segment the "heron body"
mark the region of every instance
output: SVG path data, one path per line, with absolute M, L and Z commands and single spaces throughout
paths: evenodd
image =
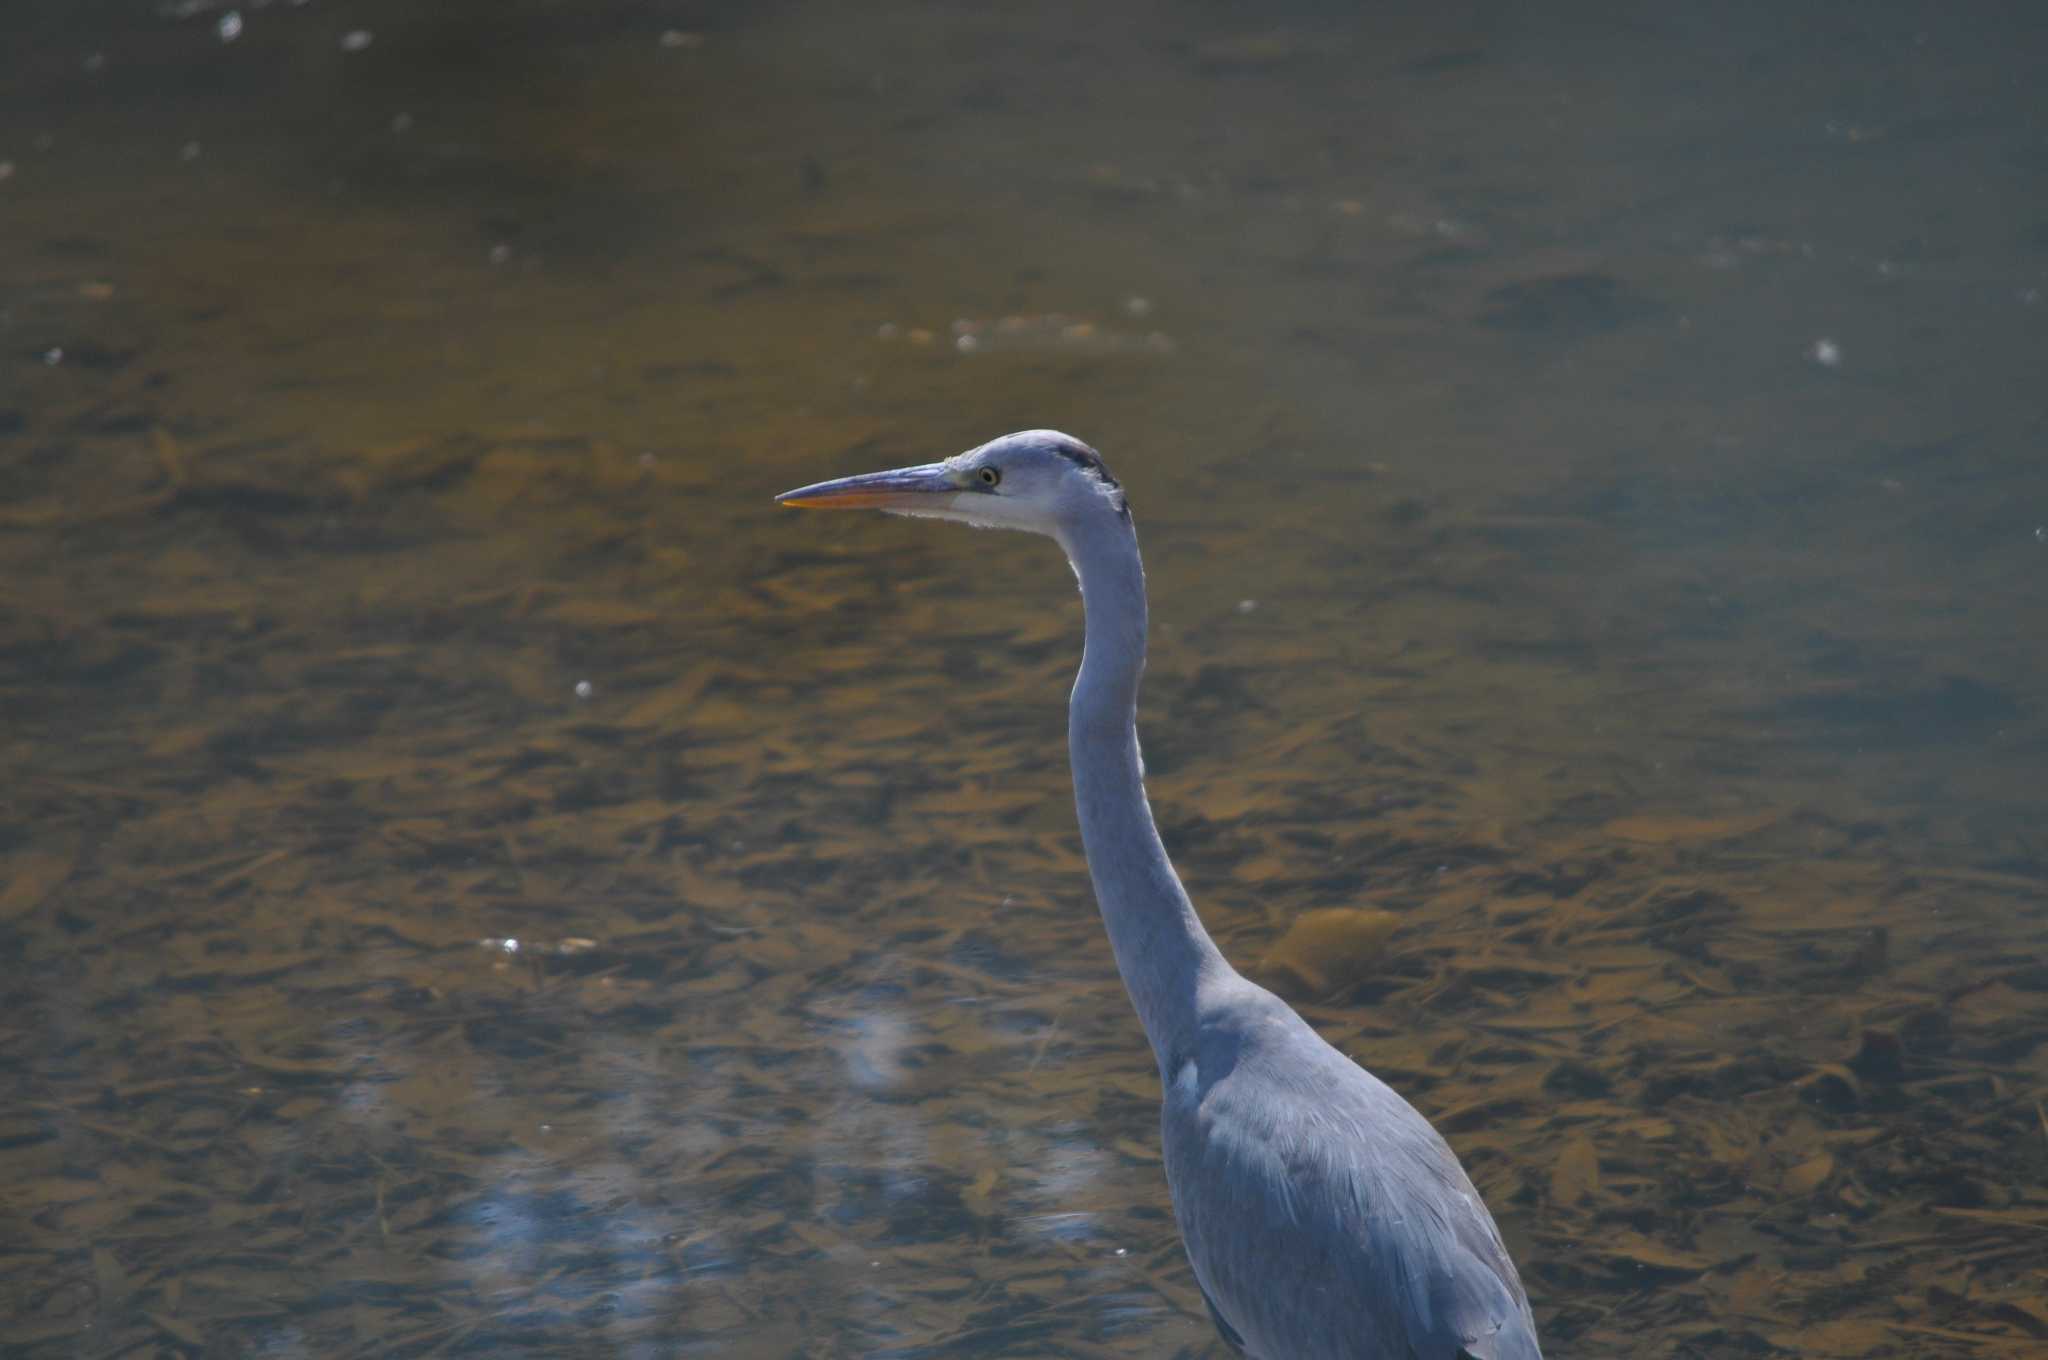
M 821 508 L 862 507 L 1044 534 L 1058 540 L 1079 578 L 1086 617 L 1083 659 L 1069 705 L 1069 748 L 1079 821 L 1094 889 L 1121 976 L 1153 1050 L 1164 1090 L 1161 1131 L 1167 1179 L 1188 1256 L 1222 1335 L 1253 1360 L 1541 1360 L 1531 1310 L 1499 1231 L 1450 1147 L 1405 1099 L 1326 1042 L 1282 1000 L 1236 973 L 1210 940 L 1164 850 L 1145 794 L 1135 718 L 1146 640 L 1146 589 L 1136 536 L 1125 494 L 1093 449 L 1065 434 L 1040 430 L 1008 435 L 940 463 L 845 478 L 784 493 L 784 504 Z

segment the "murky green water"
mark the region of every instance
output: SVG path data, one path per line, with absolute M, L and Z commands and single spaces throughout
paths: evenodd
M 1156 598 L 1144 738 L 1165 837 L 1226 951 L 1256 966 L 1305 912 L 1355 906 L 1399 918 L 1303 1000 L 1314 1020 L 1438 1120 L 1496 1209 L 1554 1355 L 2025 1356 L 2048 1344 L 2048 641 L 2048 130 L 2043 21 L 2026 5 L 1452 5 L 1401 17 L 1346 6 L 288 3 L 223 5 L 17 0 L 0 26 L 0 990 L 0 1350 L 46 1355 L 1220 1355 L 1180 1256 L 1156 1152 L 1156 1079 L 1100 937 L 1073 827 L 1061 739 L 1080 616 L 1070 577 L 1049 544 L 894 521 L 780 515 L 769 496 L 817 477 L 945 455 L 1010 427 L 1056 424 L 1101 445 L 1135 502 Z

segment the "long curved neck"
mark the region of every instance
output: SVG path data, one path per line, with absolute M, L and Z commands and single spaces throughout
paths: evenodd
M 1137 694 L 1145 660 L 1147 607 L 1143 570 L 1134 530 L 1128 518 L 1104 516 L 1064 530 L 1059 539 L 1079 578 L 1086 616 L 1084 657 L 1070 701 L 1069 744 L 1078 815 L 1092 881 L 1120 973 L 1165 1077 L 1169 1054 L 1193 1031 L 1197 990 L 1203 981 L 1229 972 L 1227 965 L 1204 929 L 1165 852 L 1146 797 L 1135 722 Z

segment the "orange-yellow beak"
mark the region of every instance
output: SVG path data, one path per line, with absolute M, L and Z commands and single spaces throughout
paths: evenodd
M 889 510 L 913 509 L 928 504 L 935 495 L 958 493 L 963 488 L 943 464 L 937 463 L 835 479 L 785 492 L 776 498 L 778 503 L 793 508 L 832 509 L 867 508 Z

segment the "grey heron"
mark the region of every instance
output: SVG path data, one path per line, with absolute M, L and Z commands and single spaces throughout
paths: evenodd
M 1325 1041 L 1290 1006 L 1230 967 L 1204 928 L 1164 850 L 1144 788 L 1135 712 L 1146 651 L 1147 592 L 1126 494 L 1093 448 L 1058 431 L 1034 430 L 1004 436 L 941 462 L 830 480 L 782 494 L 784 506 L 869 509 L 1045 534 L 1060 543 L 1079 579 L 1085 614 L 1083 656 L 1069 706 L 1069 752 L 1078 816 L 1092 883 L 1120 974 L 1152 1048 L 1163 1088 L 1162 1145 L 1171 1198 L 1192 1269 L 1222 1336 L 1255 1360 L 1541 1360 L 1531 1309 L 1499 1230 L 1451 1148 L 1404 1098 Z

